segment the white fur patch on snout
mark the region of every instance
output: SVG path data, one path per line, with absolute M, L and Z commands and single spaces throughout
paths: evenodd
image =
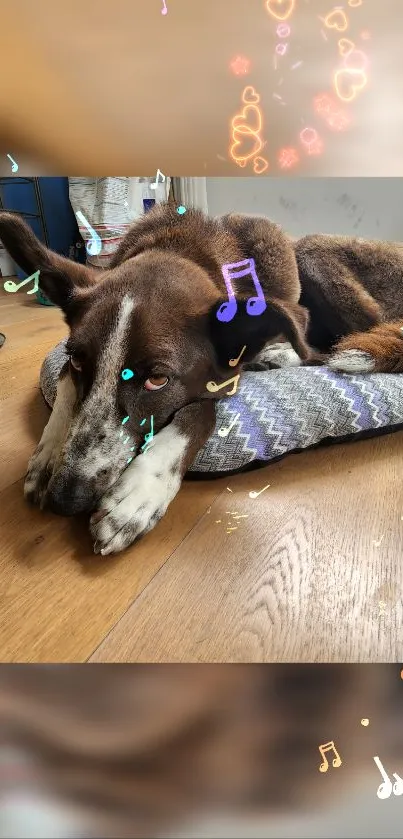
M 78 427 L 73 432 L 69 441 L 69 447 L 67 454 L 79 449 L 82 453 L 79 457 L 75 455 L 72 467 L 76 475 L 86 483 L 96 482 L 99 474 L 109 472 L 115 481 L 126 465 L 128 457 L 133 453 L 129 449 L 135 444 L 128 431 L 124 433 L 124 437 L 120 437 L 121 426 L 119 427 L 114 419 L 109 419 L 103 422 L 100 428 L 95 428 L 92 436 L 87 417 L 78 418 Z M 80 444 L 80 440 L 87 441 L 84 449 L 84 444 Z M 123 440 L 127 440 L 125 445 Z
M 370 354 L 362 351 L 351 349 L 353 350 L 345 350 L 336 354 L 328 360 L 327 365 L 330 368 L 334 370 L 352 374 L 361 372 L 366 373 L 373 372 L 375 368 L 375 360 Z
M 152 529 L 161 518 L 181 486 L 182 472 L 181 466 L 189 441 L 187 436 L 179 432 L 173 422 L 155 436 L 147 451 L 137 456 L 98 505 L 99 511 L 106 513 L 99 521 L 96 513 L 91 520 L 91 531 L 94 541 L 94 552 L 104 555 L 118 552 L 128 547 L 136 538 Z

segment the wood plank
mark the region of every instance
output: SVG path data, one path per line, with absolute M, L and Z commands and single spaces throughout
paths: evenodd
M 0 490 L 12 484 L 23 477 L 26 472 L 27 463 L 41 437 L 42 431 L 49 417 L 50 413 L 38 387 L 18 391 L 0 404 L 1 446 L 1 455 Z
M 402 659 L 403 506 L 401 484 L 403 431 L 389 436 L 297 454 L 254 473 L 227 481 L 234 494 L 223 493 L 175 552 L 92 657 L 92 661 L 282 662 L 394 661 Z M 249 517 L 238 520 L 239 530 L 226 533 L 227 511 L 236 511 Z M 260 489 L 269 482 L 272 486 L 256 499 L 250 499 L 247 491 Z M 386 618 L 380 617 L 379 601 L 385 601 Z
M 70 519 L 47 514 L 28 506 L 23 500 L 22 485 L 20 481 L 0 492 L 0 530 L 2 537 L 0 564 L 0 660 L 4 662 L 81 662 L 86 660 L 203 514 L 221 488 L 213 481 L 199 486 L 189 482 L 175 500 L 160 525 L 137 544 L 124 553 L 106 560 L 93 554 L 85 517 Z

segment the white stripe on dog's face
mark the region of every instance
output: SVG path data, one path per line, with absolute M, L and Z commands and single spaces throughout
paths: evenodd
M 123 449 L 122 442 L 119 437 L 120 427 L 115 411 L 116 400 L 119 378 L 127 348 L 131 314 L 134 309 L 134 301 L 126 295 L 122 301 L 115 327 L 98 359 L 95 378 L 89 394 L 72 424 L 69 437 L 68 446 L 77 447 L 82 453 L 77 467 L 84 480 L 95 478 L 99 471 L 110 466 L 115 460 L 122 465 L 127 459 L 127 452 Z
M 72 421 L 64 446 L 60 467 L 49 482 L 47 493 L 47 505 L 56 512 L 60 510 L 72 514 L 80 508 L 86 509 L 86 497 L 89 503 L 102 494 L 119 476 L 125 468 L 133 440 L 124 447 L 120 436 L 121 426 L 116 410 L 116 400 L 120 374 L 126 353 L 132 313 L 135 307 L 134 301 L 126 294 L 120 306 L 115 324 L 97 361 L 95 376 L 90 392 Z M 74 492 L 78 497 L 73 500 Z
M 122 301 L 115 328 L 111 334 L 98 360 L 96 377 L 86 404 L 84 415 L 90 412 L 99 405 L 114 404 L 118 382 L 118 377 L 122 367 L 122 361 L 126 351 L 131 315 L 134 309 L 134 302 L 127 294 Z

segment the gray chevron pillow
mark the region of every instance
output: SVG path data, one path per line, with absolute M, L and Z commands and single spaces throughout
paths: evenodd
M 243 470 L 256 460 L 262 465 L 293 451 L 307 448 L 325 441 L 364 436 L 398 429 L 403 422 L 403 374 L 397 375 L 384 374 L 346 375 L 334 372 L 325 367 L 291 367 L 272 369 L 268 367 L 282 362 L 284 353 L 288 352 L 292 364 L 292 350 L 276 344 L 265 357 L 242 375 L 236 394 L 232 397 L 218 401 L 216 429 L 198 454 L 190 471 L 222 473 Z M 40 385 L 46 402 L 53 407 L 59 373 L 66 360 L 65 345 L 63 340 L 48 354 L 41 368 Z

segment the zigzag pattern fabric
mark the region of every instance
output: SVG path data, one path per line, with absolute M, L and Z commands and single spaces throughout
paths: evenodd
M 364 432 L 383 430 L 396 430 L 403 421 L 403 375 L 379 374 L 353 375 L 338 374 L 325 367 L 296 367 L 244 373 L 235 396 L 217 401 L 217 420 L 214 432 L 197 456 L 190 471 L 221 473 L 244 469 L 256 460 L 263 464 L 293 451 L 308 448 L 330 438 L 336 439 Z M 59 372 L 67 359 L 64 340 L 48 354 L 41 369 L 40 386 L 45 399 L 51 407 L 54 403 Z M 238 418 L 226 437 L 219 436 L 218 431 L 231 425 L 238 413 Z

